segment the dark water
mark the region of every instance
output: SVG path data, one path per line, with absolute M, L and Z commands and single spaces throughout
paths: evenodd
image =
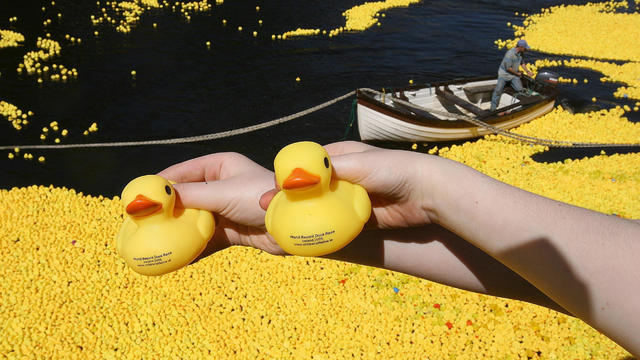
M 409 7 L 386 10 L 381 26 L 332 38 L 324 36 L 272 42 L 270 36 L 300 27 L 330 29 L 344 25 L 343 11 L 364 1 L 260 1 L 228 0 L 208 13 L 193 14 L 190 22 L 166 9 L 147 12 L 131 33 L 121 34 L 108 27 L 91 25 L 90 16 L 101 11 L 94 1 L 57 0 L 54 7 L 48 1 L 0 0 L 0 28 L 14 30 L 26 35 L 25 47 L 0 50 L 0 99 L 35 113 L 27 129 L 17 133 L 8 122 L 0 123 L 0 145 L 40 144 L 41 128 L 54 120 L 71 133 L 62 143 L 111 142 L 162 139 L 207 134 L 253 125 L 298 112 L 362 87 L 380 88 L 406 85 L 410 79 L 422 83 L 461 77 L 494 74 L 504 53 L 493 45 L 495 39 L 513 37 L 506 22 L 520 23 L 514 12 L 534 13 L 542 8 L 560 4 L 556 1 L 426 1 Z M 156 172 L 174 163 L 214 152 L 229 151 L 241 152 L 270 169 L 277 150 L 289 143 L 301 140 L 312 140 L 324 144 L 340 140 L 346 132 L 353 97 L 325 109 L 287 123 L 239 136 L 197 143 L 174 145 L 56 150 L 33 150 L 34 160 L 8 159 L 4 150 L 0 154 L 0 188 L 38 184 L 71 187 L 89 194 L 117 195 L 128 181 L 137 176 Z M 15 69 L 26 51 L 35 49 L 36 38 L 47 33 L 62 44 L 62 56 L 53 62 L 78 69 L 80 79 L 63 84 L 47 82 L 39 86 L 33 77 L 17 76 Z M 616 85 L 599 83 L 600 74 L 583 70 L 558 69 L 564 77 L 589 78 L 589 84 L 563 86 L 563 96 L 576 108 L 586 106 L 594 95 L 603 101 L 597 104 L 603 107 L 624 103 L 612 97 Z M 63 39 L 66 33 L 83 39 L 81 45 L 71 45 Z M 81 134 L 94 121 L 100 130 L 86 137 Z M 530 60 L 550 56 L 533 52 L 528 54 Z M 353 128 L 346 138 L 358 140 L 357 130 Z M 379 144 L 391 147 L 407 148 L 412 144 Z M 41 23 L 50 17 L 54 23 L 46 28 Z M 8 17 L 18 16 L 18 22 L 9 24 Z M 36 162 L 39 155 L 47 157 L 44 164 Z M 130 74 L 133 69 L 138 73 L 134 80 Z M 255 30 L 260 34 L 255 38 L 250 34 Z M 44 143 L 53 143 L 50 135 Z M 211 50 L 204 44 L 211 40 Z M 59 22 L 57 12 L 64 15 Z

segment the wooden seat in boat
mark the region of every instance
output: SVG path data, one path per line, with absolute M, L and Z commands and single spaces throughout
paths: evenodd
M 490 101 L 493 92 L 495 88 L 495 84 L 491 84 L 487 85 L 471 86 L 465 87 L 463 89 L 468 100 L 472 103 L 485 102 Z
M 477 106 L 457 96 L 453 92 L 447 91 L 443 91 L 439 86 L 436 90 L 436 95 L 439 100 L 446 102 L 452 103 L 472 113 L 477 116 L 486 116 L 489 112 L 480 108 Z

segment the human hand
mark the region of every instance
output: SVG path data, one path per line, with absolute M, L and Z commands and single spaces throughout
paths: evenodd
M 172 166 L 162 171 L 158 175 L 176 182 L 174 186 L 177 194 L 177 206 L 189 208 L 205 209 L 216 214 L 216 231 L 205 253 L 209 253 L 233 245 L 248 245 L 275 254 L 285 254 L 277 244 L 267 233 L 264 227 L 265 212 L 259 205 L 258 200 L 262 194 L 273 187 L 274 174 L 239 153 L 217 153 L 186 161 Z
M 422 154 L 403 151 L 380 149 L 363 143 L 350 141 L 330 144 L 325 146 L 330 155 L 334 170 L 334 177 L 363 186 L 368 192 L 372 202 L 372 215 L 367 226 L 386 229 L 425 225 L 432 222 L 433 216 L 428 209 L 432 208 L 430 204 L 429 190 L 424 167 L 418 165 L 431 157 Z M 273 189 L 263 195 L 260 201 L 260 205 L 264 210 L 278 190 Z

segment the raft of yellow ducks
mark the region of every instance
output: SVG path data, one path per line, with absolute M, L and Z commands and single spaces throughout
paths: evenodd
M 146 277 L 131 271 L 117 255 L 113 239 L 123 221 L 123 207 L 119 198 L 87 196 L 71 189 L 35 186 L 0 191 L 0 358 L 131 359 L 187 358 L 192 359 L 344 359 L 626 359 L 631 355 L 581 321 L 538 306 L 466 292 L 394 272 L 317 258 L 273 256 L 251 248 L 234 246 L 174 272 L 158 277 Z M 509 46 L 521 36 L 537 51 L 580 57 L 571 61 L 541 60 L 535 66 L 584 67 L 603 73 L 602 81 L 615 81 L 620 86 L 614 94 L 627 101 L 626 105 L 583 114 L 570 114 L 560 108 L 515 130 L 521 134 L 559 140 L 628 143 L 640 141 L 640 125 L 625 118 L 640 105 L 640 13 L 624 12 L 626 1 L 551 7 L 533 15 L 520 14 L 523 26 L 514 26 L 514 39 L 496 41 L 497 46 Z M 476 141 L 441 149 L 414 144 L 413 148 L 460 161 L 500 180 L 555 199 L 625 218 L 640 218 L 640 154 L 604 155 L 549 164 L 533 161 L 531 156 L 546 149 L 497 136 L 489 136 Z M 32 122 L 32 113 L 1 101 L 0 112 L 14 127 Z M 18 35 L 1 31 L 0 45 L 10 46 L 23 40 Z M 389 1 L 361 5 L 367 7 L 385 6 Z M 20 148 L 8 153 L 9 158 L 20 153 Z M 137 5 L 158 4 L 148 0 Z

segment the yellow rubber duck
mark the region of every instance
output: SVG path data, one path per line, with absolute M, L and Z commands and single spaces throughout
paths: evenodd
M 289 254 L 305 256 L 320 256 L 337 251 L 353 240 L 362 230 L 371 213 L 371 203 L 367 193 L 363 187 L 341 180 L 332 179 L 332 167 L 328 153 L 320 144 L 304 141 L 291 144 L 283 148 L 277 155 L 274 161 L 276 181 L 280 189 L 268 206 L 265 218 L 266 229 L 283 249 Z
M 143 275 L 161 275 L 178 269 L 192 262 L 205 248 L 208 242 L 212 238 L 215 228 L 215 222 L 212 213 L 204 210 L 179 208 L 175 207 L 176 194 L 171 182 L 157 175 L 146 175 L 134 179 L 125 186 L 121 196 L 127 215 L 123 224 L 116 238 L 117 251 L 131 269 Z

